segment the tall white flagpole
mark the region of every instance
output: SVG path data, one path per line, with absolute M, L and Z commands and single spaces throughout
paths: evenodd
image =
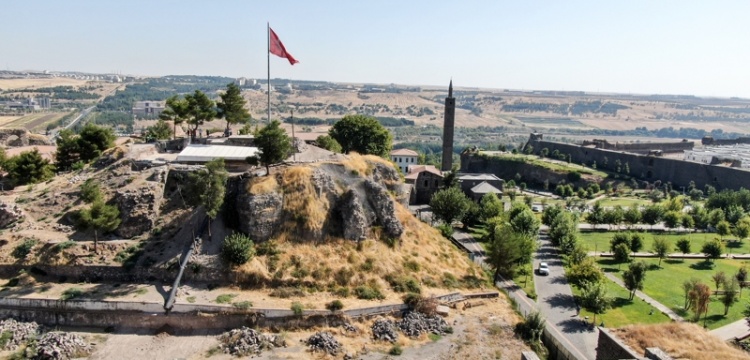
M 267 22 L 267 39 L 268 43 L 267 56 L 267 90 L 268 94 L 267 103 L 267 110 L 268 114 L 267 121 L 270 125 L 271 118 L 271 114 L 270 101 L 271 97 L 270 80 L 270 23 Z

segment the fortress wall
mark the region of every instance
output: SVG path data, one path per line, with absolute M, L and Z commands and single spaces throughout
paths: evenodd
M 626 162 L 630 169 L 630 175 L 651 182 L 658 180 L 665 182 L 670 181 L 677 188 L 689 185 L 690 181 L 694 181 L 697 187 L 701 188 L 706 184 L 711 185 L 719 189 L 737 189 L 750 186 L 750 171 L 741 170 L 736 168 L 703 164 L 674 159 L 634 154 L 569 144 L 560 143 L 541 140 L 529 141 L 536 152 L 546 147 L 551 154 L 554 150 L 571 155 L 572 161 L 579 164 L 584 163 L 589 165 L 595 160 L 598 168 L 612 171 L 616 170 L 615 160 L 620 160 L 623 167 Z

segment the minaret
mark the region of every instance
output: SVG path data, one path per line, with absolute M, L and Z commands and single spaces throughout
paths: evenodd
M 452 78 L 449 85 L 449 92 L 448 96 L 445 100 L 444 123 L 442 157 L 442 162 L 441 171 L 449 171 L 452 169 L 453 147 L 454 130 L 455 110 L 455 99 L 453 96 Z

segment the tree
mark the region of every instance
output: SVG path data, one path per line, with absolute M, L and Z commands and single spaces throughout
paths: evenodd
M 623 281 L 626 288 L 630 291 L 630 295 L 629 300 L 633 300 L 636 290 L 642 290 L 645 279 L 646 271 L 646 267 L 645 262 L 639 261 L 630 263 L 628 270 L 623 273 Z
M 686 280 L 682 283 L 682 287 L 684 294 L 684 304 L 683 309 L 687 311 L 690 307 L 690 292 L 694 289 L 695 285 L 699 283 L 700 282 L 699 280 L 695 278 L 690 278 L 692 279 Z
M 641 213 L 637 206 L 633 205 L 625 210 L 623 217 L 624 222 L 629 225 L 634 225 L 640 223 L 641 219 Z
M 735 280 L 730 281 L 725 281 L 723 284 L 723 292 L 722 296 L 720 300 L 724 306 L 724 317 L 728 314 L 729 309 L 734 303 L 738 301 L 738 297 L 737 284 Z
M 662 207 L 657 204 L 653 204 L 645 207 L 642 213 L 642 218 L 645 223 L 651 225 L 651 227 L 659 222 L 663 216 L 664 210 Z
M 687 213 L 693 218 L 694 226 L 700 229 L 706 229 L 709 224 L 709 215 L 707 210 L 702 206 L 696 205 Z
M 107 205 L 102 201 L 100 200 L 95 202 L 88 208 L 81 209 L 78 214 L 78 224 L 81 229 L 92 229 L 95 235 L 94 252 L 98 252 L 98 233 L 106 233 L 115 230 L 119 225 L 121 221 L 120 217 L 120 213 L 117 206 Z
M 716 224 L 716 231 L 719 236 L 723 239 L 723 237 L 730 234 L 731 232 L 731 226 L 729 222 L 725 220 L 722 220 Z
M 80 196 L 83 201 L 87 203 L 93 203 L 97 201 L 102 201 L 102 196 L 101 191 L 99 185 L 97 181 L 93 179 L 88 179 L 81 185 L 80 192 Z
M 689 231 L 695 227 L 695 223 L 692 217 L 688 214 L 682 214 L 681 217 L 681 226 Z
M 677 248 L 681 253 L 686 254 L 690 253 L 691 251 L 691 244 L 689 239 L 685 238 L 682 238 L 678 240 L 676 244 Z
M 449 171 L 444 175 L 443 180 L 443 188 L 453 187 L 458 185 L 458 176 L 459 168 L 457 165 L 453 165 L 450 171 Z
M 587 219 L 588 222 L 596 227 L 597 224 L 604 224 L 604 213 L 605 211 L 601 205 L 601 201 L 596 201 L 593 206 L 591 212 L 588 214 Z
M 485 222 L 489 219 L 498 216 L 502 214 L 504 209 L 504 205 L 502 201 L 498 198 L 496 194 L 492 193 L 488 193 L 483 195 L 480 201 L 479 210 L 480 208 L 480 221 Z
M 726 273 L 722 271 L 718 271 L 712 276 L 712 280 L 714 281 L 716 288 L 717 292 L 718 291 L 720 286 L 724 284 L 727 280 L 727 278 Z
M 723 210 L 721 209 L 712 209 L 708 214 L 708 220 L 709 224 L 715 227 L 716 227 L 720 222 L 725 220 L 725 215 Z
M 390 132 L 378 122 L 375 118 L 362 115 L 347 115 L 335 123 L 329 131 L 329 135 L 339 143 L 345 153 L 353 152 L 357 152 L 361 154 L 373 154 L 383 157 L 387 157 L 391 150 L 392 146 L 392 136 Z
M 266 175 L 270 175 L 270 165 L 278 163 L 288 158 L 292 148 L 291 140 L 284 129 L 280 127 L 280 121 L 274 120 L 259 131 L 255 139 L 256 146 L 260 149 L 256 160 L 266 167 Z
M 619 263 L 618 268 L 623 263 L 628 262 L 630 259 L 630 255 L 629 257 L 630 250 L 626 244 L 618 244 L 614 249 L 613 253 L 615 262 Z
M 77 141 L 81 160 L 88 162 L 99 157 L 106 150 L 114 146 L 114 142 L 116 138 L 112 129 L 110 128 L 98 126 L 91 123 L 87 123 L 80 132 Z
M 671 244 L 669 240 L 663 237 L 655 237 L 653 245 L 653 252 L 658 256 L 659 260 L 658 266 L 660 267 L 661 261 L 667 256 L 669 251 L 671 247 Z M 688 242 L 688 248 L 689 246 L 689 240 Z
M 334 139 L 329 135 L 321 135 L 315 140 L 318 146 L 327 150 L 337 153 L 341 153 L 342 149 L 341 145 Z
M 584 284 L 581 290 L 581 305 L 586 309 L 594 314 L 593 323 L 596 323 L 596 315 L 605 313 L 611 306 L 613 299 L 609 297 L 605 283 L 602 281 L 597 282 L 588 282 Z
M 553 220 L 556 218 L 559 213 L 563 212 L 563 208 L 557 205 L 546 206 L 542 213 L 542 219 L 541 217 L 542 224 L 549 226 L 551 225 Z
M 462 191 L 457 187 L 450 187 L 450 188 L 439 190 L 433 195 L 430 201 L 430 206 L 433 213 L 437 218 L 448 224 L 452 224 L 452 222 L 461 218 L 468 209 L 468 202 L 470 201 Z
M 514 216 L 510 216 L 509 220 L 511 227 L 515 232 L 523 234 L 530 237 L 536 237 L 540 227 L 540 222 L 537 218 L 532 211 L 527 208 L 521 212 Z
M 616 226 L 620 224 L 623 220 L 624 216 L 624 212 L 621 206 L 618 205 L 607 211 L 604 211 L 604 223 L 608 224 L 611 226 Z
M 246 108 L 245 109 L 246 100 L 242 97 L 240 87 L 233 83 L 229 83 L 225 92 L 220 95 L 220 99 L 216 104 L 218 110 L 217 113 L 218 118 L 222 118 L 226 120 L 227 125 L 224 133 L 228 136 L 231 125 L 237 125 L 249 123 L 252 117 Z
M 707 314 L 708 310 L 708 306 L 710 299 L 711 291 L 709 287 L 703 283 L 697 282 L 694 286 L 689 293 L 690 307 L 693 311 L 695 315 L 694 318 L 697 322 L 702 314 Z
M 487 258 L 488 262 L 495 270 L 495 280 L 500 275 L 510 278 L 514 277 L 517 266 L 529 263 L 534 250 L 534 239 L 525 235 L 514 232 L 507 224 L 492 224 L 486 237 L 487 244 Z
M 255 254 L 254 242 L 247 235 L 240 233 L 232 233 L 232 234 L 224 238 L 222 245 L 222 257 L 228 262 L 233 265 L 241 265 L 250 261 Z
M 72 130 L 64 129 L 58 135 L 56 142 L 57 147 L 55 157 L 55 165 L 58 171 L 66 171 L 71 169 L 74 163 L 80 161 L 80 150 L 78 146 L 78 137 Z
M 614 253 L 615 249 L 616 246 L 620 244 L 625 244 L 629 250 L 630 248 L 630 235 L 627 233 L 615 233 L 610 241 L 610 251 Z
M 599 282 L 604 279 L 604 275 L 594 259 L 590 257 L 586 257 L 582 261 L 574 263 L 571 265 L 567 275 L 568 279 L 572 285 L 582 288 L 586 283 Z
M 679 226 L 682 217 L 680 213 L 676 211 L 669 211 L 664 214 L 663 219 L 666 227 L 668 228 L 672 228 L 673 229 Z
M 148 141 L 160 140 L 171 139 L 173 131 L 168 125 L 165 121 L 160 119 L 155 125 L 151 126 L 146 129 L 145 139 L 148 143 Z
M 195 206 L 203 206 L 204 209 L 209 219 L 209 237 L 210 235 L 210 221 L 216 218 L 223 204 L 226 190 L 226 183 L 228 176 L 223 158 L 218 158 L 204 164 L 206 168 L 189 174 L 189 194 L 188 198 L 191 204 Z
M 635 233 L 631 233 L 630 236 L 630 250 L 632 253 L 636 253 L 640 251 L 642 249 L 643 245 L 643 237 L 639 234 Z
M 193 94 L 185 95 L 185 100 L 187 103 L 187 111 L 188 117 L 186 121 L 191 128 L 191 138 L 195 138 L 198 127 L 202 125 L 206 122 L 212 121 L 216 116 L 215 104 L 206 94 L 199 90 L 195 90 Z
M 38 183 L 51 179 L 54 175 L 54 167 L 49 160 L 43 158 L 36 147 L 30 151 L 25 151 L 4 161 L 3 166 L 7 172 L 8 177 L 14 186 Z
M 741 298 L 741 294 L 742 288 L 746 285 L 744 284 L 747 280 L 748 272 L 746 267 L 742 266 L 735 275 L 735 279 L 737 280 L 739 288 L 740 293 L 739 294 Z
M 732 231 L 732 234 L 736 236 L 740 241 L 750 236 L 750 222 L 749 222 L 745 220 L 750 220 L 746 217 L 742 219 L 741 219 Z
M 707 242 L 702 246 L 701 252 L 706 255 L 707 261 L 711 262 L 712 261 L 719 258 L 723 252 L 723 245 L 719 239 L 715 239 Z
M 173 138 L 176 138 L 176 127 L 187 120 L 190 117 L 188 100 L 175 95 L 166 100 L 166 107 L 158 117 L 163 120 L 168 120 L 173 122 Z

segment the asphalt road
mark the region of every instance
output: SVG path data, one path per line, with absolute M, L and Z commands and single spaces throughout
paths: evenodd
M 584 355 L 586 359 L 595 360 L 598 334 L 598 330 L 584 325 L 576 314 L 576 308 L 571 288 L 566 279 L 561 258 L 557 251 L 551 244 L 546 234 L 540 234 L 540 243 L 534 261 L 535 270 L 540 262 L 546 262 L 549 267 L 549 276 L 534 275 L 538 307 L 549 323 L 553 324 L 559 331 L 563 333 L 571 345 L 580 353 L 576 356 Z

